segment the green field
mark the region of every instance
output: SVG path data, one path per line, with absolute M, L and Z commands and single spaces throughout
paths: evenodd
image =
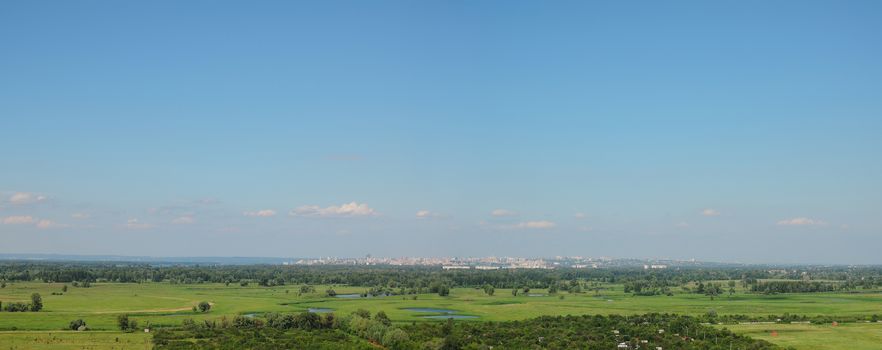
M 753 324 L 731 325 L 725 326 L 735 332 L 747 335 L 753 338 L 765 340 L 783 346 L 792 346 L 798 349 L 829 350 L 842 349 L 882 349 L 882 323 L 848 323 L 836 326 L 828 325 L 794 324 Z M 777 335 L 772 335 L 773 330 Z
M 523 319 L 542 315 L 591 314 L 638 314 L 652 312 L 698 315 L 713 310 L 720 314 L 744 314 L 753 316 L 780 315 L 786 313 L 804 315 L 862 316 L 882 313 L 882 293 L 815 293 L 767 295 L 738 293 L 731 297 L 724 295 L 713 300 L 703 295 L 680 293 L 669 296 L 632 296 L 624 293 L 620 285 L 607 285 L 604 291 L 575 294 L 562 293 L 554 296 L 512 296 L 509 289 L 497 289 L 494 296 L 488 296 L 482 290 L 467 288 L 453 288 L 450 296 L 444 297 L 433 294 L 420 294 L 415 301 L 409 296 L 396 296 L 350 299 L 325 297 L 324 292 L 329 286 L 316 286 L 316 293 L 298 296 L 299 286 L 264 287 L 215 284 L 190 284 L 147 283 L 139 284 L 95 283 L 89 288 L 69 288 L 65 295 L 50 295 L 61 290 L 62 283 L 11 283 L 0 291 L 0 302 L 27 301 L 31 293 L 37 292 L 42 295 L 45 307 L 42 312 L 0 313 L 0 344 L 13 344 L 23 349 L 36 344 L 52 330 L 52 339 L 59 339 L 57 347 L 48 341 L 45 348 L 65 348 L 68 340 L 81 339 L 103 345 L 96 348 L 107 348 L 119 333 L 107 333 L 94 331 L 116 331 L 115 320 L 118 314 L 127 313 L 142 326 L 178 325 L 185 318 L 199 319 L 273 312 L 300 312 L 312 307 L 331 309 L 344 315 L 360 308 L 374 312 L 384 310 L 394 322 L 430 321 L 420 317 L 427 314 L 409 311 L 404 308 L 435 308 L 455 310 L 460 315 L 477 316 L 477 321 L 497 321 Z M 738 325 L 729 328 L 775 342 L 811 350 L 815 341 L 823 343 L 825 338 L 833 338 L 837 341 L 854 337 L 856 344 L 870 344 L 882 337 L 882 324 L 847 324 L 834 329 L 803 325 L 791 325 L 793 333 L 779 331 L 779 337 L 763 337 L 763 331 L 769 325 Z M 93 331 L 78 334 L 71 332 L 61 333 L 71 320 L 83 318 Z M 192 312 L 191 307 L 204 300 L 214 304 L 209 313 Z M 361 293 L 366 289 L 359 287 L 333 286 L 338 294 Z M 127 334 L 119 338 L 136 342 L 145 339 L 144 335 Z M 21 331 L 42 331 L 33 334 L 37 341 Z M 530 294 L 545 294 L 546 290 L 532 290 Z
M 80 332 L 57 332 L 35 331 L 2 331 L 0 335 L 0 348 L 7 350 L 47 349 L 56 350 L 81 349 L 108 350 L 119 349 L 152 349 L 150 334 L 140 333 L 129 333 L 98 331 Z

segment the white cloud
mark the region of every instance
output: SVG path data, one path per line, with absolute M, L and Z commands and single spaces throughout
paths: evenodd
M 132 218 L 127 221 L 125 225 L 126 228 L 135 229 L 147 229 L 153 227 L 150 224 L 141 222 L 140 220 L 136 218 Z
M 722 214 L 718 211 L 717 210 L 708 208 L 701 211 L 701 215 L 706 216 L 718 216 Z
M 289 215 L 294 216 L 308 216 L 331 217 L 342 217 L 365 216 L 370 216 L 377 215 L 376 211 L 364 203 L 352 202 L 338 206 L 331 206 L 324 208 L 322 208 L 316 205 L 302 206 L 295 209 L 290 212 Z
M 245 216 L 254 217 L 271 217 L 276 215 L 276 211 L 275 210 L 267 209 L 262 209 L 264 210 L 253 211 L 249 211 L 243 212 L 244 217 Z
M 71 215 L 71 219 L 72 218 L 81 220 L 90 218 L 90 214 L 86 213 L 75 213 Z
M 446 217 L 445 215 L 427 210 L 420 210 L 415 213 L 417 218 L 422 218 L 420 219 L 427 218 L 442 218 Z
M 46 196 L 25 192 L 18 192 L 9 197 L 9 202 L 13 204 L 25 204 L 37 202 L 47 199 Z
M 42 229 L 49 229 L 66 227 L 69 225 L 59 224 L 50 220 L 42 219 L 44 220 L 39 220 L 36 225 L 37 228 Z
M 35 219 L 31 216 L 9 216 L 7 217 L 6 217 L 2 220 L 3 224 L 12 225 L 31 224 L 35 222 Z
M 820 220 L 803 217 L 798 217 L 796 218 L 781 220 L 777 222 L 778 225 L 789 226 L 810 226 L 825 225 L 826 222 Z
M 547 229 L 555 227 L 557 225 L 553 222 L 549 221 L 533 221 L 521 222 L 514 226 L 515 228 L 536 229 Z
M 686 228 L 690 227 L 690 224 L 688 222 L 682 221 L 684 222 L 680 222 L 674 226 L 681 228 Z
M 175 224 L 183 224 L 183 225 L 196 223 L 196 221 L 193 217 L 189 216 L 183 216 L 175 219 L 170 223 Z
M 517 212 L 512 211 L 504 209 L 496 209 L 491 212 L 492 217 L 493 216 L 498 217 L 517 216 Z
M 579 219 L 583 219 L 587 218 L 587 214 L 580 212 L 574 214 L 574 218 Z

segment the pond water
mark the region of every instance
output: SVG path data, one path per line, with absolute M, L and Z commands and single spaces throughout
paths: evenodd
M 420 316 L 420 318 L 431 319 L 446 319 L 450 318 L 455 319 L 471 319 L 478 318 L 478 316 L 464 315 L 459 315 L 455 314 L 459 311 L 447 309 L 431 308 L 404 308 L 403 310 L 422 313 L 429 313 L 442 314 L 440 315 L 430 315 Z
M 450 314 L 457 313 L 455 312 L 457 311 L 448 309 L 428 308 L 406 308 L 403 310 L 414 311 L 412 312 L 433 313 L 441 313 Z
M 362 294 L 338 294 L 333 297 L 338 298 L 351 299 L 362 298 L 369 298 L 382 297 L 386 295 L 381 295 L 375 296 L 368 294 L 366 296 L 362 296 Z
M 441 315 L 423 316 L 420 318 L 431 319 L 446 319 L 450 318 L 455 319 L 471 319 L 478 318 L 478 316 L 462 315 L 448 314 L 450 315 Z
M 534 294 L 532 293 L 527 295 L 530 297 L 543 297 L 548 295 L 545 294 Z
M 329 313 L 334 311 L 334 309 L 328 308 L 308 308 L 308 312 L 317 313 Z

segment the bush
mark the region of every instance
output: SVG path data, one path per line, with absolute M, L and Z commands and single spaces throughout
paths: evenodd
M 80 330 L 80 327 L 84 327 L 86 326 L 86 322 L 85 321 L 81 319 L 78 319 L 74 321 L 71 321 L 69 325 L 69 329 L 74 330 Z
M 207 312 L 211 309 L 211 305 L 209 302 L 203 301 L 198 304 L 198 310 L 201 312 Z
M 400 329 L 396 328 L 392 328 L 386 332 L 382 339 L 381 344 L 391 349 L 399 349 L 406 348 L 410 340 L 408 333 Z
M 129 319 L 128 315 L 123 314 L 117 317 L 117 322 L 118 328 L 122 331 L 130 332 L 137 329 L 137 321 Z
M 30 310 L 30 305 L 24 303 L 18 302 L 9 302 L 4 305 L 3 306 L 3 311 L 10 312 L 26 312 Z

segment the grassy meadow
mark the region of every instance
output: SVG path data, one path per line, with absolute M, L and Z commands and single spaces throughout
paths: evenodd
M 756 339 L 762 339 L 783 346 L 791 346 L 797 349 L 828 350 L 846 349 L 863 350 L 882 349 L 882 323 L 845 323 L 837 326 L 827 325 L 797 324 L 752 324 L 726 325 L 727 328 L 735 332 L 749 336 Z
M 89 288 L 69 288 L 63 295 L 51 295 L 62 290 L 63 283 L 10 283 L 0 291 L 0 302 L 28 301 L 31 293 L 38 292 L 43 296 L 44 310 L 39 312 L 0 313 L 0 344 L 12 344 L 14 349 L 40 348 L 65 349 L 77 338 L 94 345 L 89 348 L 103 349 L 120 348 L 115 338 L 135 344 L 148 337 L 143 334 L 125 334 L 116 332 L 116 316 L 125 313 L 144 326 L 178 325 L 186 318 L 200 319 L 254 315 L 270 312 L 296 312 L 316 308 L 330 309 L 339 314 L 346 314 L 358 309 L 364 309 L 374 312 L 382 310 L 395 322 L 415 322 L 432 321 L 421 317 L 432 314 L 404 310 L 408 308 L 430 308 L 455 310 L 457 315 L 476 316 L 475 321 L 498 321 L 524 319 L 542 315 L 591 314 L 638 314 L 653 312 L 698 315 L 713 310 L 720 314 L 743 314 L 755 316 L 790 314 L 852 316 L 882 314 L 882 292 L 781 294 L 775 295 L 746 294 L 740 290 L 734 296 L 722 295 L 713 300 L 704 295 L 676 293 L 672 296 L 633 296 L 624 293 L 621 285 L 607 285 L 599 292 L 550 295 L 544 290 L 531 290 L 530 294 L 544 296 L 512 295 L 510 289 L 497 289 L 494 296 L 488 296 L 482 290 L 467 288 L 452 289 L 450 296 L 443 297 L 433 294 L 421 294 L 414 299 L 410 296 L 395 296 L 351 299 L 326 297 L 324 291 L 331 286 L 316 286 L 316 292 L 298 296 L 299 285 L 270 287 L 211 284 L 191 284 L 145 283 L 141 284 L 95 283 Z M 827 344 L 837 344 L 844 339 L 855 339 L 856 344 L 871 344 L 882 338 L 882 323 L 876 324 L 843 324 L 837 328 L 807 325 L 747 325 L 727 326 L 731 329 L 784 345 L 793 345 L 801 349 L 814 349 L 827 338 L 836 338 Z M 84 319 L 93 332 L 62 332 L 74 319 Z M 209 313 L 194 312 L 190 309 L 200 301 L 209 301 L 214 305 Z M 366 290 L 361 287 L 332 286 L 338 294 L 360 293 Z M 770 337 L 765 331 L 772 326 L 778 327 L 779 337 Z

